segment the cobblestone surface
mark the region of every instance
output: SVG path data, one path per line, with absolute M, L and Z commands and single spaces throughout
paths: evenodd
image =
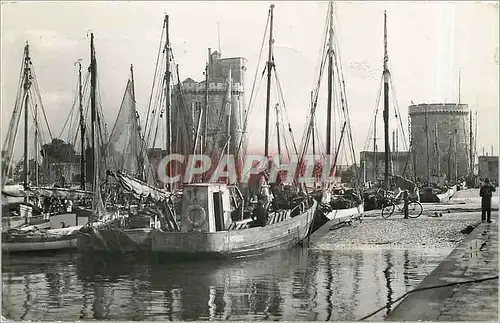
M 480 207 L 480 200 L 478 189 L 470 189 L 457 192 L 449 202 L 441 204 L 423 204 L 424 211 L 420 217 L 415 219 L 403 219 L 403 214 L 397 211 L 388 219 L 382 219 L 380 209 L 366 212 L 362 223 L 356 222 L 353 227 L 349 226 L 340 227 L 333 225 L 337 229 L 329 230 L 332 224 L 328 223 L 311 236 L 310 248 L 317 249 L 354 249 L 377 248 L 401 248 L 405 249 L 422 248 L 454 248 L 469 234 L 460 232 L 469 226 L 476 226 L 481 222 Z M 498 192 L 495 192 L 492 203 L 493 208 L 498 208 Z M 498 212 L 493 212 L 492 218 L 495 222 Z
M 476 214 L 466 214 L 460 219 L 447 221 L 440 218 L 429 218 L 424 220 L 414 219 L 389 219 L 387 220 L 379 218 L 371 219 L 364 219 L 362 223 L 353 225 L 353 227 L 347 226 L 332 230 L 320 238 L 311 240 L 310 248 L 317 249 L 355 249 L 374 248 L 378 247 L 385 248 L 402 248 L 406 249 L 415 248 L 454 248 L 467 234 L 461 233 L 460 231 L 470 225 L 475 226 L 481 221 Z

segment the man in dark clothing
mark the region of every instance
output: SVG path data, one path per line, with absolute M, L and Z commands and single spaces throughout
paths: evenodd
M 483 224 L 486 220 L 487 223 L 491 223 L 491 205 L 492 193 L 496 190 L 494 186 L 490 184 L 489 179 L 485 178 L 484 183 L 480 189 L 481 203 L 482 213 L 482 217 L 481 217 Z
M 253 211 L 252 217 L 254 220 L 256 225 L 263 226 L 267 225 L 268 217 L 268 213 L 263 204 L 260 200 Z

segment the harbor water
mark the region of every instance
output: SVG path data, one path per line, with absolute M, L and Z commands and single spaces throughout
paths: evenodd
M 232 320 L 356 320 L 387 304 L 419 284 L 452 249 L 434 249 L 387 250 L 379 249 L 315 251 L 304 248 L 297 248 L 252 258 L 231 260 L 177 262 L 130 259 L 114 259 L 84 256 L 76 254 L 47 257 L 26 256 L 14 257 L 2 256 L 2 313 L 7 319 L 23 320 Z M 370 318 L 372 320 L 382 320 L 390 308 Z

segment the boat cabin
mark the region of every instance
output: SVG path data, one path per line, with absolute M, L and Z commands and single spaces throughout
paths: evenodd
M 183 190 L 181 221 L 180 232 L 190 232 L 194 231 L 203 232 L 211 232 L 224 231 L 228 230 L 235 218 L 242 218 L 243 214 L 243 197 L 237 186 L 230 186 L 220 183 L 197 183 L 187 185 Z

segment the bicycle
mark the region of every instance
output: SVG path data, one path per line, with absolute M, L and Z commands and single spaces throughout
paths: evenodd
M 381 214 L 384 219 L 388 219 L 394 212 L 397 207 L 401 213 L 404 213 L 404 202 L 402 198 L 403 190 L 394 196 L 389 196 L 391 195 L 385 197 L 387 201 L 383 205 Z M 408 218 L 418 218 L 423 212 L 423 207 L 421 203 L 417 201 L 409 201 L 408 206 Z

